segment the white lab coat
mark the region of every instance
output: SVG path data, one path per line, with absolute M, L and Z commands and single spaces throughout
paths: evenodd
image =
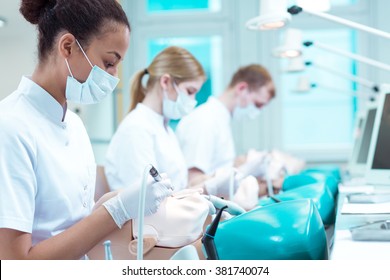
M 234 165 L 235 153 L 234 142 L 231 129 L 231 115 L 227 108 L 215 97 L 209 97 L 208 101 L 197 108 L 192 112 L 181 120 L 177 126 L 176 133 L 188 167 L 191 168 L 198 168 L 206 174 L 211 175 L 219 168 L 231 167 Z
M 66 112 L 66 118 L 62 123 L 63 107 L 47 92 L 28 78 L 23 77 L 16 91 L 0 102 L 0 228 L 8 228 L 32 234 L 32 241 L 33 245 L 60 233 L 79 221 L 90 213 L 94 203 L 94 196 L 96 173 L 96 167 L 92 148 L 84 126 L 78 116 L 70 111 Z
M 166 124 L 163 116 L 157 113 L 140 102 L 136 108 L 127 115 L 118 128 L 111 141 L 106 155 L 105 168 L 106 175 L 110 188 L 114 190 L 121 188 L 139 186 L 146 166 L 151 163 L 160 173 L 166 173 L 172 181 L 173 186 L 176 191 L 187 187 L 188 181 L 188 172 L 186 164 L 175 135 L 171 128 Z

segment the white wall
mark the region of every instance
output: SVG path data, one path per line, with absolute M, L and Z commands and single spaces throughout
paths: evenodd
M 27 22 L 19 12 L 19 7 L 20 1 L 8 0 L 2 0 L 0 3 L 0 16 L 8 20 L 6 27 L 0 29 L 0 100 L 2 99 L 14 91 L 18 85 L 22 75 L 30 75 L 34 70 L 37 59 L 36 51 L 37 47 L 36 40 L 36 31 L 34 26 Z

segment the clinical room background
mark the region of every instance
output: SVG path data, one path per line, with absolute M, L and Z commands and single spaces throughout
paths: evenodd
M 98 105 L 82 106 L 71 105 L 72 109 L 80 115 L 86 125 L 94 150 L 97 163 L 101 164 L 111 137 L 128 110 L 130 100 L 129 93 L 129 82 L 134 72 L 145 67 L 160 50 L 169 45 L 178 45 L 186 48 L 198 58 L 207 72 L 208 79 L 197 98 L 200 104 L 206 101 L 208 96 L 221 94 L 235 70 L 240 66 L 252 63 L 260 63 L 269 69 L 276 84 L 277 98 L 254 120 L 234 124 L 233 130 L 237 153 L 243 153 L 251 149 L 279 149 L 306 160 L 308 164 L 327 163 L 346 164 L 351 153 L 355 123 L 358 112 L 373 93 L 356 83 L 312 66 L 299 73 L 289 73 L 285 71 L 289 61 L 272 56 L 272 50 L 282 43 L 285 29 L 261 32 L 248 30 L 244 25 L 248 20 L 259 15 L 259 0 L 136 0 L 120 0 L 129 18 L 132 28 L 129 50 L 120 70 L 121 83 L 116 92 Z M 30 75 L 37 61 L 36 34 L 34 27 L 26 22 L 18 11 L 19 1 L 3 0 L 0 4 L 0 17 L 5 19 L 4 27 L 0 27 L 0 100 L 11 94 L 18 84 L 21 75 Z M 390 44 L 386 40 L 308 15 L 304 14 L 294 18 L 289 27 L 303 30 L 303 39 L 318 41 L 386 63 L 390 63 Z M 389 17 L 390 1 L 382 0 L 333 0 L 330 12 L 334 15 L 386 31 L 390 31 Z M 304 61 L 314 61 L 333 69 L 365 78 L 379 84 L 390 82 L 390 73 L 317 48 L 303 48 Z M 303 76 L 314 86 L 307 92 L 297 92 L 298 83 Z

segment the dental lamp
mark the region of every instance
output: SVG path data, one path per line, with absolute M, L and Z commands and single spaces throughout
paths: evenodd
M 0 17 L 0 28 L 4 27 L 5 26 L 7 21 L 3 18 Z
M 260 11 L 259 16 L 250 20 L 246 22 L 246 27 L 251 30 L 269 30 L 278 29 L 283 27 L 289 22 L 291 18 L 291 14 L 287 12 L 286 8 L 287 6 L 287 0 L 275 0 L 271 1 L 260 1 Z
M 286 67 L 283 71 L 283 72 L 290 73 L 303 72 L 305 69 L 305 64 L 303 60 L 302 56 L 297 56 L 299 57 L 290 58 L 288 61 L 287 69 Z
M 308 61 L 304 63 L 307 67 L 312 65 L 319 69 L 320 69 L 335 75 L 357 83 L 365 87 L 370 88 L 373 92 L 378 93 L 380 89 L 379 85 L 376 84 L 368 80 L 354 75 L 341 72 L 320 64 Z
M 311 83 L 309 77 L 307 76 L 300 76 L 297 81 L 296 88 L 293 90 L 292 91 L 296 93 L 304 93 L 309 92 L 312 88 L 316 88 L 318 86 L 314 83 Z
M 322 89 L 332 92 L 335 92 L 348 95 L 351 96 L 356 96 L 356 93 L 343 90 L 343 89 L 336 88 L 321 84 L 311 82 L 308 76 L 302 76 L 298 78 L 298 80 L 295 89 L 292 90 L 292 92 L 298 94 L 302 94 L 310 92 L 310 90 L 315 88 Z
M 363 78 L 350 74 L 344 73 L 323 65 L 309 61 L 304 62 L 302 58 L 303 57 L 297 57 L 289 60 L 289 63 L 285 72 L 291 73 L 298 72 L 302 72 L 305 70 L 305 66 L 314 66 L 319 69 L 330 73 L 335 75 L 357 83 L 363 86 L 371 89 L 374 93 L 378 93 L 380 89 L 379 85 L 378 85 L 373 82 Z
M 358 23 L 348 20 L 332 15 L 325 13 L 316 11 L 309 9 L 305 9 L 299 6 L 295 5 L 287 9 L 288 13 L 292 15 L 296 15 L 302 12 L 303 12 L 328 20 L 332 22 L 338 23 L 352 28 L 379 36 L 388 39 L 390 39 L 390 33 L 377 29 Z
M 300 56 L 302 53 L 300 46 L 302 45 L 308 47 L 314 46 L 327 51 L 346 57 L 350 58 L 357 61 L 388 71 L 390 71 L 390 65 L 368 58 L 357 54 L 341 50 L 328 45 L 312 41 L 306 41 L 302 43 L 302 30 L 289 28 L 286 31 L 283 44 L 281 46 L 274 48 L 273 53 L 274 56 L 282 58 L 294 58 Z
M 282 58 L 291 58 L 298 57 L 302 55 L 302 31 L 298 29 L 288 28 L 285 33 L 284 40 L 283 44 L 273 50 L 273 55 Z
M 296 5 L 287 8 L 287 0 L 260 0 L 260 15 L 247 21 L 246 26 L 249 30 L 265 30 L 278 29 L 284 27 L 291 19 L 291 15 L 296 15 L 304 12 L 308 14 L 316 16 L 332 22 L 338 23 L 349 27 L 379 36 L 385 38 L 390 39 L 390 33 L 348 20 L 329 14 L 319 11 L 313 9 L 314 6 L 306 5 L 306 8 Z
M 306 41 L 302 43 L 305 47 L 309 47 L 314 46 L 327 51 L 346 57 L 350 58 L 357 61 L 388 71 L 390 71 L 390 65 L 371 59 L 366 57 L 349 52 L 338 49 L 321 43 L 310 41 Z

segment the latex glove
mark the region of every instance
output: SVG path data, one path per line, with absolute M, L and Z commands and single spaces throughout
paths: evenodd
M 267 166 L 267 155 L 269 155 L 265 152 L 261 152 L 253 150 L 250 150 L 247 155 L 247 158 L 244 164 L 240 165 L 238 169 L 244 178 L 248 176 L 261 177 L 265 174 Z
M 256 178 L 252 176 L 248 176 L 243 180 L 241 181 L 236 193 L 233 199 L 233 201 L 246 210 L 250 210 L 257 206 L 258 204 L 259 197 L 260 191 L 260 187 L 258 182 Z
M 213 177 L 209 179 L 204 182 L 205 190 L 206 190 L 208 194 L 213 195 L 221 196 L 227 198 L 229 197 L 231 179 L 233 179 L 233 192 L 234 194 L 239 185 L 239 181 L 236 170 L 233 168 L 225 168 L 223 169 L 218 169 L 214 177 Z
M 178 199 L 191 195 L 195 193 L 203 194 L 203 189 L 199 188 L 188 188 L 179 191 L 172 194 L 172 196 L 177 198 Z M 216 209 L 214 205 L 208 198 L 203 195 L 202 196 L 202 197 L 208 205 L 209 209 L 209 215 L 213 215 L 216 214 Z
M 138 218 L 139 199 L 141 190 L 141 182 L 131 187 L 125 188 L 119 191 L 118 195 L 106 201 L 103 205 L 108 211 L 120 229 L 128 220 Z M 161 202 L 168 196 L 172 194 L 173 187 L 170 180 L 165 173 L 160 174 L 162 179 L 160 182 L 156 182 L 150 177 L 146 185 L 145 208 L 145 217 L 156 212 Z
M 224 206 L 228 206 L 229 207 L 225 209 L 225 211 L 232 215 L 239 215 L 246 212 L 243 208 L 234 202 L 232 201 L 223 199 L 213 195 L 206 195 L 205 198 L 209 200 L 214 206 L 215 208 L 220 209 L 224 207 Z

